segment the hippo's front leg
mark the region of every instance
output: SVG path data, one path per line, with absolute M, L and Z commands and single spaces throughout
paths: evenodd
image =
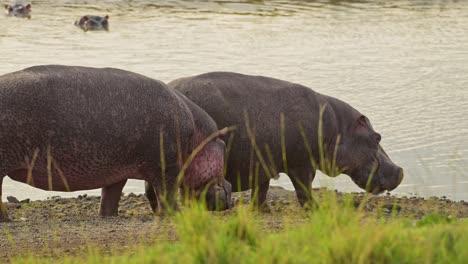
M 1 199 L 2 195 L 2 184 L 4 176 L 0 176 L 0 222 L 6 222 L 10 221 L 8 217 L 6 207 L 2 201 Z
M 251 200 L 255 209 L 259 209 L 261 211 L 265 212 L 269 212 L 270 210 L 267 203 L 266 202 L 267 193 L 269 188 L 270 183 L 270 179 L 266 181 L 258 184 L 258 187 L 254 188 L 252 191 L 251 196 Z
M 307 168 L 301 167 L 303 168 L 298 168 L 290 169 L 288 174 L 293 184 L 299 202 L 304 208 L 309 203 L 313 206 L 315 205 L 315 201 L 313 200 L 312 193 L 312 182 L 315 176 L 315 172 L 311 168 L 305 167 Z
M 153 187 L 153 191 L 157 195 L 153 196 L 156 197 L 155 203 L 151 204 L 152 209 L 156 210 L 159 201 L 159 214 L 171 213 L 172 212 L 179 211 L 176 201 L 176 196 L 178 187 L 177 184 L 177 177 L 180 170 L 178 165 L 173 165 L 169 166 L 165 169 L 165 173 L 161 173 L 161 168 L 158 166 L 145 166 L 141 172 L 145 177 L 149 181 Z
M 101 191 L 101 199 L 100 210 L 99 214 L 101 217 L 112 216 L 117 216 L 118 214 L 118 206 L 123 187 L 124 187 L 127 181 L 126 179 L 122 181 L 121 181 L 109 186 L 103 187 Z

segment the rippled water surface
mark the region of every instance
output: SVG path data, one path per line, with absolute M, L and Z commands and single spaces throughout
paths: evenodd
M 38 64 L 60 64 L 123 68 L 168 82 L 179 77 L 220 70 L 270 76 L 304 84 L 319 92 L 339 98 L 351 104 L 369 117 L 375 129 L 383 135 L 382 145 L 394 161 L 405 169 L 406 177 L 395 193 L 445 196 L 455 199 L 468 199 L 468 1 L 230 1 L 33 1 L 32 20 L 0 16 L 0 75 Z M 72 25 L 80 15 L 110 15 L 110 32 L 83 32 Z M 36 189 L 5 178 L 2 196 L 13 195 L 19 198 L 41 199 L 54 194 Z M 326 186 L 348 191 L 360 190 L 344 174 L 333 180 L 320 174 L 313 186 Z M 142 182 L 130 180 L 124 192 L 143 192 Z M 271 183 L 289 188 L 293 187 L 285 176 Z

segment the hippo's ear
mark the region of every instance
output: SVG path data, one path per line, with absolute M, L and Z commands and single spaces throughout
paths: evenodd
M 10 6 L 7 4 L 5 4 L 4 7 L 5 9 L 9 10 Z
M 109 18 L 108 14 L 107 16 L 106 14 L 104 17 L 105 20 L 108 20 Z
M 359 120 L 357 120 L 359 124 L 363 126 L 367 126 L 367 118 L 363 115 L 362 115 L 357 119 Z
M 89 19 L 89 17 L 87 16 L 83 16 L 83 18 L 81 18 L 85 21 L 88 21 Z
M 27 9 L 31 9 L 31 4 L 28 4 L 24 7 Z

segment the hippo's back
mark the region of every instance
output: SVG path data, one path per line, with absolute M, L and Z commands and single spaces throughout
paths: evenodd
M 108 68 L 101 69 L 84 67 L 50 65 L 33 67 L 20 71 L 0 76 L 0 118 L 4 121 L 15 121 L 17 127 L 29 122 L 42 131 L 64 129 L 60 133 L 75 131 L 96 136 L 103 136 L 107 133 L 114 135 L 130 135 L 136 127 L 142 130 L 151 130 L 156 129 L 156 125 L 173 119 L 174 115 L 183 114 L 187 111 L 186 106 L 161 82 L 144 76 L 123 70 Z
M 171 88 L 176 88 L 193 101 L 213 117 L 219 127 L 223 127 L 232 125 L 232 121 L 239 123 L 245 123 L 243 112 L 248 112 L 251 118 L 255 118 L 254 122 L 259 123 L 265 126 L 276 126 L 277 124 L 270 124 L 261 121 L 267 121 L 273 118 L 279 118 L 279 113 L 285 113 L 299 117 L 296 113 L 300 115 L 307 115 L 306 111 L 316 107 L 309 103 L 316 101 L 316 93 L 311 89 L 301 85 L 268 77 L 247 75 L 230 72 L 211 72 L 196 76 L 178 79 L 168 84 Z

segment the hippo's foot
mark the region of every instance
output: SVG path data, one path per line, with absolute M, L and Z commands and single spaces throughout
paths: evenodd
M 162 218 L 171 217 L 175 215 L 177 213 L 181 211 L 179 207 L 176 205 L 174 206 L 171 207 L 173 208 L 167 208 L 159 207 L 158 210 L 157 209 L 155 213 L 154 211 L 154 215 Z
M 6 205 L 1 201 L 1 190 L 2 178 L 0 178 L 0 222 L 11 222 L 11 221 L 8 217 Z
M 8 214 L 7 216 L 4 206 L 3 209 L 0 204 L 0 223 L 3 222 L 11 222 L 11 219 L 8 218 Z M 0 202 L 1 204 L 1 200 Z
M 302 207 L 303 208 L 307 211 L 312 211 L 318 209 L 319 205 L 315 200 L 307 200 L 309 201 L 301 202 L 300 203 Z

